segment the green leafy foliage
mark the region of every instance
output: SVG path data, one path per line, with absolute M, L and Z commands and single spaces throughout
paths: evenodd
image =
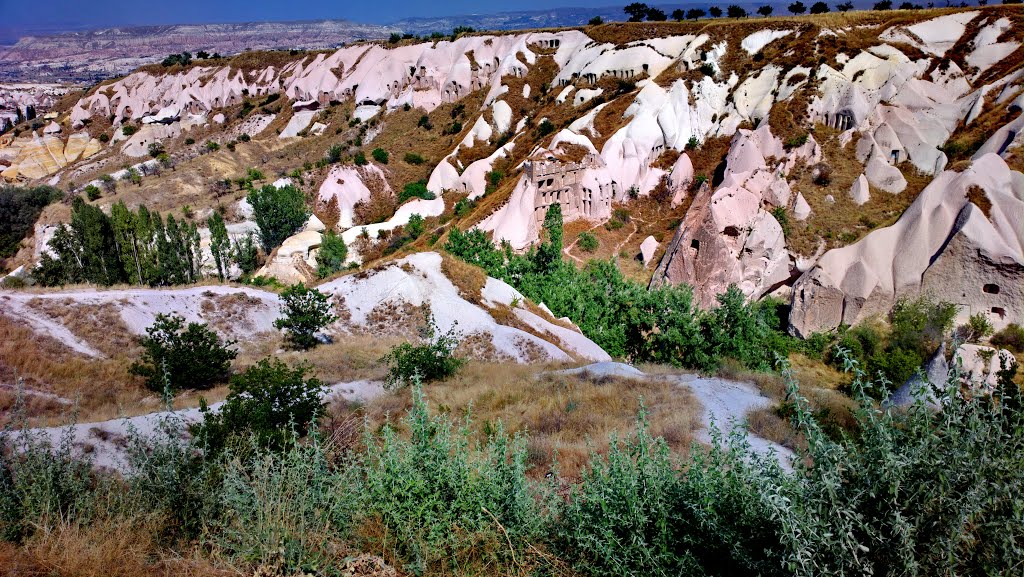
M 226 278 L 230 264 L 230 251 L 231 247 L 225 223 L 219 212 L 214 211 L 207 220 L 207 225 L 210 231 L 210 249 L 216 266 L 218 277 L 222 283 Z
M 877 377 L 873 382 L 886 385 L 868 392 L 883 399 L 892 389 L 905 383 L 935 351 L 950 333 L 957 310 L 955 305 L 939 301 L 925 295 L 914 299 L 900 299 L 895 305 L 889 317 L 890 332 L 886 334 L 878 327 L 870 323 L 865 323 L 852 328 L 841 328 L 836 343 L 831 349 L 829 356 L 833 365 L 841 367 L 845 356 L 853 359 L 870 374 Z
M 171 391 L 208 389 L 219 383 L 225 382 L 230 373 L 231 362 L 237 357 L 237 351 L 231 348 L 236 341 L 224 341 L 205 324 L 191 322 L 186 325 L 184 318 L 173 314 L 158 314 L 155 319 L 154 324 L 147 328 L 147 335 L 139 340 L 144 350 L 140 360 L 131 366 L 132 373 L 143 376 L 149 389 L 156 392 L 163 392 L 167 386 Z
M 404 160 L 407 164 L 416 165 L 422 165 L 425 161 L 423 157 L 417 153 L 409 152 L 404 155 Z
M 237 264 L 244 275 L 249 275 L 257 270 L 259 263 L 259 257 L 257 244 L 252 233 L 248 233 L 234 240 L 231 249 L 231 259 Z
M 599 242 L 597 238 L 594 234 L 586 231 L 580 233 L 577 239 L 577 246 L 583 251 L 591 253 L 595 252 L 599 246 Z
M 63 193 L 59 190 L 50 186 L 24 187 L 5 185 L 0 187 L 0 257 L 4 258 L 12 256 L 16 253 L 20 243 L 31 230 L 42 211 L 46 206 L 63 198 Z
M 1015 323 L 1009 323 L 1005 328 L 994 334 L 990 340 L 992 345 L 1008 349 L 1016 353 L 1024 352 L 1024 328 Z
M 423 216 L 413 213 L 415 214 L 410 215 L 408 223 L 404 227 L 404 231 L 410 239 L 414 240 L 419 238 L 423 233 L 425 229 L 425 222 Z
M 591 261 L 581 270 L 561 259 L 562 228 L 559 204 L 549 209 L 544 225 L 546 241 L 535 251 L 519 256 L 508 246 L 496 248 L 479 229 L 465 232 L 453 228 L 444 249 L 454 255 L 483 268 L 491 276 L 505 280 L 536 302 L 544 302 L 557 317 L 566 316 L 573 320 L 585 334 L 613 356 L 627 358 L 635 362 L 655 362 L 705 370 L 713 370 L 724 357 L 735 358 L 750 368 L 770 368 L 773 353 L 786 354 L 795 341 L 782 333 L 782 312 L 777 302 L 746 303 L 742 293 L 733 288 L 719 298 L 720 306 L 710 311 L 701 311 L 694 305 L 691 288 L 684 286 L 665 286 L 650 288 L 625 278 L 613 261 Z
M 414 574 L 425 574 L 431 565 L 452 571 L 455 561 L 479 549 L 477 544 L 496 541 L 502 544 L 485 553 L 489 563 L 513 563 L 531 541 L 539 536 L 542 522 L 533 487 L 526 477 L 526 440 L 519 434 L 510 438 L 499 425 L 482 446 L 470 442 L 468 429 L 456 429 L 447 418 L 431 415 L 420 387 L 417 383 L 412 392 L 413 405 L 404 420 L 403 427 L 409 431 L 408 437 L 401 435 L 395 427 L 387 426 L 374 438 L 368 438 L 363 468 L 364 516 L 384 523 L 389 536 L 386 543 Z
M 168 214 L 165 222 L 158 213 L 150 213 L 143 204 L 135 213 L 120 202 L 113 205 L 109 216 L 98 207 L 85 203 L 80 197 L 73 200 L 71 224 L 58 227 L 49 245 L 54 255 L 44 254 L 33 274 L 42 285 L 51 286 L 85 282 L 107 285 L 123 283 L 159 286 L 194 283 L 202 277 L 202 257 L 198 230 L 196 224 L 178 220 Z
M 317 270 L 319 278 L 324 278 L 342 270 L 345 266 L 346 261 L 348 254 L 348 249 L 342 237 L 330 230 L 323 235 L 322 241 L 317 256 Z
M 203 407 L 203 420 L 191 430 L 214 453 L 241 442 L 251 441 L 258 448 L 280 451 L 286 448 L 294 439 L 303 437 L 324 413 L 325 405 L 322 399 L 325 385 L 315 377 L 306 378 L 311 369 L 304 364 L 291 367 L 277 359 L 263 359 L 242 373 L 232 376 L 230 383 L 230 392 L 217 413 Z
M 287 238 L 299 230 L 308 220 L 310 213 L 306 206 L 305 197 L 302 190 L 292 185 L 287 185 L 279 188 L 273 185 L 267 185 L 251 192 L 247 198 L 253 209 L 254 219 L 259 229 L 260 242 L 264 251 L 269 253 Z
M 381 360 L 390 366 L 386 379 L 386 386 L 393 389 L 411 384 L 414 379 L 421 379 L 424 383 L 445 379 L 453 375 L 465 364 L 465 360 L 455 356 L 455 351 L 459 345 L 461 337 L 454 326 L 446 333 L 440 334 L 433 318 L 429 315 L 426 325 L 420 329 L 421 344 L 417 345 L 407 342 L 397 345 Z
M 436 198 L 436 195 L 428 190 L 426 181 L 421 180 L 416 182 L 406 184 L 403 189 L 399 194 L 398 199 L 398 203 L 401 204 L 413 198 L 418 198 L 426 200 L 432 200 Z
M 383 164 L 387 164 L 389 159 L 389 153 L 381 148 L 375 148 L 371 153 L 371 155 L 376 162 Z
M 305 350 L 313 347 L 317 344 L 316 333 L 335 321 L 337 317 L 331 313 L 332 308 L 327 295 L 316 289 L 308 288 L 301 283 L 297 283 L 287 288 L 281 295 L 281 310 L 283 317 L 278 319 L 274 323 L 276 327 L 285 331 L 287 340 L 295 348 Z

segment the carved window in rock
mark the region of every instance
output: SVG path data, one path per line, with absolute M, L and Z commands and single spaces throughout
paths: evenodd
M 1000 292 L 1000 288 L 997 284 L 989 283 L 984 285 L 982 289 L 984 293 L 989 294 L 998 295 Z
M 997 316 L 1001 319 L 1005 318 L 1006 314 L 1006 312 L 1004 308 L 1000 307 L 992 307 L 991 310 L 992 314 L 996 315 Z

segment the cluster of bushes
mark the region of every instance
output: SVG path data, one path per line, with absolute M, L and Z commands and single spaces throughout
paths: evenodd
M 831 438 L 822 431 L 790 377 L 789 394 L 795 406 L 793 422 L 807 440 L 787 472 L 773 457 L 754 452 L 740 433 L 713 433 L 710 447 L 695 445 L 685 460 L 671 454 L 665 441 L 650 434 L 643 411 L 633 434 L 611 440 L 607 454 L 594 454 L 581 479 L 566 479 L 553 470 L 546 481 L 529 477 L 527 435 L 506 433 L 499 422 L 480 438 L 469 419 L 459 423 L 430 411 L 420 386 L 413 387 L 412 406 L 400 424 L 365 428 L 362 441 L 325 441 L 314 425 L 323 412 L 322 383 L 302 368 L 266 359 L 234 379 L 224 408 L 192 427 L 192 441 L 184 440 L 182 424 L 169 420 L 152 436 L 131 435 L 125 476 L 94 471 L 88 456 L 75 456 L 69 439 L 52 448 L 30 432 L 4 440 L 13 444 L 0 453 L 0 537 L 16 544 L 64 527 L 78 531 L 139 519 L 162 519 L 159 535 L 168 552 L 194 546 L 238 570 L 280 574 L 331 574 L 348 550 L 379 552 L 411 574 L 745 575 L 782 576 L 855 575 L 1007 575 L 1020 563 L 1021 524 L 1024 436 L 1019 390 L 999 389 L 993 396 L 966 398 L 949 387 L 935 410 L 920 403 L 904 410 L 881 409 L 862 391 L 872 386 L 855 367 L 857 437 Z
M 913 299 L 902 299 L 897 302 L 889 316 L 889 326 L 887 331 L 877 324 L 863 323 L 854 327 L 841 327 L 829 356 L 829 361 L 840 369 L 845 355 L 853 358 L 870 374 L 877 377 L 875 382 L 885 385 L 871 392 L 877 396 L 883 396 L 893 388 L 902 385 L 921 367 L 936 350 L 951 331 L 957 311 L 956 305 L 935 300 L 926 295 Z
M 106 285 L 122 283 L 162 286 L 193 283 L 201 278 L 201 256 L 198 230 L 195 224 L 177 220 L 169 213 L 165 221 L 157 212 L 151 212 L 142 204 L 137 211 L 129 210 L 122 201 L 113 205 L 109 216 L 98 207 L 87 204 L 79 197 L 72 202 L 71 223 L 57 228 L 49 245 L 53 254 L 44 253 L 32 275 L 43 285 L 52 286 L 85 282 Z
M 311 213 L 306 205 L 305 196 L 301 189 L 292 185 L 278 187 L 271 184 L 252 191 L 247 198 L 253 209 L 254 219 L 259 229 L 259 237 L 263 250 L 268 254 L 290 236 L 294 234 L 305 225 Z
M 32 229 L 42 210 L 48 205 L 61 199 L 64 195 L 59 189 L 49 186 L 23 187 L 5 185 L 0 187 L 0 257 L 4 258 L 12 256 L 17 252 L 20 243 Z
M 480 229 L 465 232 L 455 229 L 450 232 L 445 248 L 450 253 L 485 269 L 489 275 L 506 281 L 532 300 L 545 303 L 557 317 L 566 316 L 572 319 L 584 333 L 612 356 L 626 358 L 634 362 L 655 362 L 705 370 L 715 369 L 723 358 L 732 358 L 753 369 L 769 369 L 775 354 L 785 354 L 801 343 L 782 332 L 784 311 L 780 303 L 772 300 L 749 303 L 736 286 L 719 296 L 719 306 L 709 311 L 701 311 L 693 301 L 692 290 L 686 286 L 663 286 L 650 289 L 623 276 L 614 261 L 592 261 L 581 270 L 562 260 L 562 223 L 560 205 L 550 206 L 544 225 L 546 240 L 537 248 L 519 256 L 508 246 L 496 247 Z

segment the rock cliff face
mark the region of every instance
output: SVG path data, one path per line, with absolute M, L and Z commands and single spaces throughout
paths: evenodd
M 741 129 L 734 138 L 727 157 L 722 184 L 714 191 L 706 183 L 700 189 L 655 273 L 653 284 L 688 284 L 694 287 L 697 300 L 704 307 L 716 306 L 716 297 L 734 283 L 751 298 L 759 298 L 791 280 L 795 271 L 795 260 L 787 249 L 782 226 L 772 213 L 773 209 L 787 210 L 800 204 L 803 198 L 792 192 L 784 176 L 799 162 L 815 162 L 821 157 L 819 148 L 812 138 L 800 147 L 787 151 L 766 125 L 755 131 Z
M 1009 8 L 992 7 L 898 19 L 898 26 L 878 19 L 849 25 L 780 21 L 700 26 L 669 24 L 462 36 L 453 41 L 354 44 L 331 52 L 271 55 L 265 63 L 208 61 L 165 70 L 150 67 L 93 89 L 45 123 L 0 145 L 0 167 L 8 180 L 72 179 L 85 163 L 94 179 L 104 166 L 124 166 L 188 138 L 250 137 L 262 147 L 250 164 L 294 154 L 310 165 L 330 145 L 343 145 L 347 158 L 372 150 L 374 138 L 398 143 L 389 120 L 401 116 L 408 131 L 419 114 L 443 123 L 418 152 L 435 164 L 407 179 L 408 169 L 371 160 L 365 167 L 345 162 L 307 171 L 318 203 L 337 198 L 340 232 L 358 262 L 357 238 L 385 239 L 415 216 L 436 217 L 439 237 L 464 194 L 471 211 L 457 225 L 479 227 L 520 251 L 537 242 L 544 211 L 556 202 L 576 228 L 596 227 L 643 197 L 660 204 L 678 226 L 624 231 L 612 254 L 639 254 L 654 270 L 652 283 L 690 283 L 701 305 L 714 306 L 715 296 L 734 283 L 751 299 L 793 292 L 793 327 L 802 336 L 886 311 L 896 299 L 924 291 L 992 316 L 998 327 L 1024 315 L 1020 242 L 1021 158 L 1024 51 Z M 267 272 L 294 281 L 315 265 L 317 230 L 296 235 L 268 266 Z M 421 177 L 435 199 L 412 198 L 374 224 L 359 224 L 354 206 L 373 197 L 388 197 Z M 97 128 L 111 131 L 110 144 L 99 144 Z M 847 220 L 831 229 L 834 211 Z
M 835 328 L 842 324 L 852 325 L 872 315 L 886 313 L 898 298 L 915 296 L 923 292 L 959 305 L 962 315 L 980 312 L 989 315 L 997 329 L 1024 316 L 1024 228 L 1024 174 L 1010 170 L 999 156 L 988 153 L 962 172 L 946 171 L 939 175 L 922 193 L 894 225 L 874 231 L 857 243 L 825 253 L 813 268 L 799 278 L 793 288 L 792 326 L 799 336 Z

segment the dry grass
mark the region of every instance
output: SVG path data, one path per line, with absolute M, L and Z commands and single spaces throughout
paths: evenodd
M 529 433 L 528 449 L 532 476 L 541 477 L 547 472 L 556 458 L 561 474 L 576 478 L 587 462 L 591 451 L 606 452 L 610 435 L 614 432 L 624 435 L 633 430 L 641 398 L 648 409 L 652 433 L 664 437 L 675 453 L 686 454 L 701 423 L 701 406 L 688 390 L 657 379 L 637 380 L 561 375 L 542 372 L 557 367 L 504 363 L 470 362 L 458 375 L 447 381 L 427 386 L 426 393 L 431 408 L 460 421 L 469 414 L 473 420 L 473 433 L 480 440 L 501 421 L 507 431 Z M 360 409 L 372 423 L 379 424 L 389 418 L 394 422 L 411 407 L 410 391 L 406 390 L 393 395 L 386 395 L 372 401 Z M 334 407 L 334 413 L 351 411 L 353 407 Z
M 823 186 L 813 182 L 811 166 L 798 166 L 788 175 L 794 195 L 801 193 L 811 208 L 811 215 L 803 223 L 790 217 L 790 233 L 787 237 L 787 245 L 792 251 L 805 256 L 813 255 L 822 244 L 828 250 L 853 243 L 873 230 L 894 224 L 931 180 L 931 176 L 919 174 L 909 162 L 901 163 L 900 167 L 908 183 L 907 189 L 896 195 L 871 187 L 870 200 L 858 207 L 848 193 L 855 180 L 863 173 L 863 166 L 855 157 L 856 142 L 852 141 L 844 147 L 839 146 L 837 131 L 820 124 L 815 127 L 813 135 L 821 147 L 822 161 L 832 168 L 830 183 Z M 826 200 L 830 194 L 833 202 Z
M 487 275 L 481 268 L 467 263 L 446 253 L 442 253 L 442 260 L 441 269 L 443 273 L 457 288 L 461 297 L 472 303 L 479 304 L 481 300 L 481 293 L 487 281 Z
M 855 427 L 853 416 L 855 402 L 838 390 L 849 380 L 845 375 L 821 362 L 799 354 L 794 354 L 788 359 L 799 386 L 800 394 L 806 398 L 810 409 L 827 431 L 853 431 Z M 787 397 L 785 384 L 781 376 L 774 373 L 752 372 L 743 368 L 737 363 L 726 360 L 719 369 L 717 376 L 733 380 L 749 382 L 755 385 L 761 393 L 773 401 L 773 405 L 750 412 L 747 416 L 751 432 L 761 437 L 792 449 L 806 447 L 806 440 L 793 427 L 789 421 L 787 412 L 790 402 Z
M 82 420 L 99 420 L 116 417 L 120 407 L 140 405 L 145 398 L 150 396 L 143 386 L 141 379 L 127 372 L 132 360 L 125 357 L 106 359 L 94 359 L 75 353 L 53 338 L 36 333 L 22 323 L 0 314 L 0 378 L 5 384 L 12 385 L 21 379 L 26 388 L 59 396 L 68 401 L 75 402 Z M 50 424 L 58 422 L 61 412 L 67 411 L 67 406 L 59 403 L 41 403 L 34 401 L 28 406 L 30 424 Z M 4 411 L 3 421 L 13 416 Z
M 64 326 L 74 335 L 95 349 L 109 357 L 116 358 L 121 357 L 134 358 L 138 356 L 141 350 L 138 340 L 134 337 L 123 320 L 116 304 L 112 303 L 94 304 L 82 303 L 70 298 L 59 299 L 45 298 L 34 298 L 27 303 L 30 307 L 43 313 Z
M 38 532 L 20 546 L 0 541 L 0 572 L 6 577 L 226 577 L 238 574 L 220 569 L 200 557 L 184 558 L 177 553 L 161 547 L 156 537 L 161 525 L 155 520 L 126 519 L 117 521 L 99 520 L 86 527 L 62 523 L 50 532 Z

